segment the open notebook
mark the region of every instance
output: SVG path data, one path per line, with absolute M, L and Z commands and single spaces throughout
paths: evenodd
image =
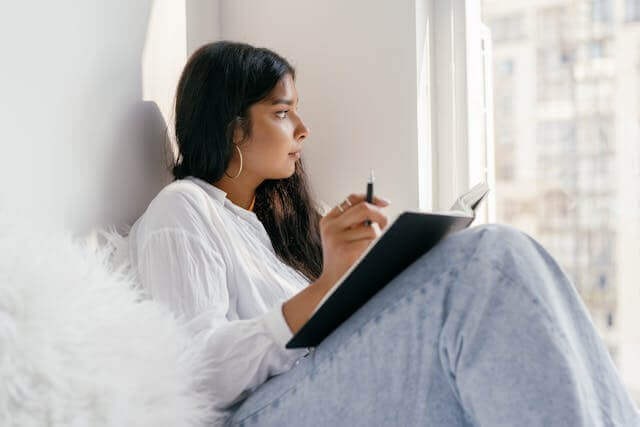
M 489 191 L 487 183 L 480 183 L 458 198 L 449 211 L 434 213 L 411 211 L 404 211 L 381 233 L 327 293 L 317 306 L 309 319 L 286 345 L 286 348 L 298 348 L 316 346 L 396 276 L 417 259 L 432 248 L 443 238 L 449 234 L 467 227 L 474 221 L 476 208 Z

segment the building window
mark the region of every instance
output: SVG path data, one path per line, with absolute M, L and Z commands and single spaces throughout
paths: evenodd
M 611 0 L 591 0 L 591 18 L 593 22 L 597 22 L 606 23 L 611 22 L 612 16 L 612 4 Z
M 626 0 L 625 5 L 625 17 L 626 21 L 640 21 L 640 0 Z
M 570 88 L 570 81 L 572 77 L 571 66 L 574 56 L 573 52 L 567 49 L 560 49 L 553 47 L 538 48 L 536 57 L 537 63 L 537 73 L 535 73 L 537 80 L 537 97 L 539 101 L 552 101 L 564 99 L 565 100 L 569 99 L 571 95 Z
M 599 287 L 601 290 L 605 290 L 607 287 L 607 278 L 605 274 L 600 274 L 599 279 Z
M 514 64 L 512 59 L 508 59 L 503 61 L 498 64 L 498 71 L 501 77 L 510 77 L 513 73 L 514 68 Z
M 494 19 L 491 24 L 491 31 L 494 44 L 495 43 L 517 40 L 523 38 L 524 34 L 523 28 L 524 20 L 524 15 L 520 13 L 516 14 L 508 15 Z
M 605 49 L 605 42 L 601 40 L 593 40 L 587 43 L 587 55 L 589 59 L 602 58 L 606 56 Z
M 566 17 L 567 15 L 565 6 L 552 6 L 538 9 L 536 15 L 537 21 L 537 38 L 540 42 L 547 43 L 556 43 L 563 39 L 566 25 Z

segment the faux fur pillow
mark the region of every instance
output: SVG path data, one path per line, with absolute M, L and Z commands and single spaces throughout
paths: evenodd
M 68 232 L 41 229 L 25 220 L 0 212 L 0 426 L 198 426 L 211 424 L 206 395 L 194 387 L 199 375 L 204 375 L 203 362 L 196 346 L 191 345 L 186 331 L 165 308 L 143 296 L 125 266 L 116 271 L 112 268 L 113 245 L 100 246 L 90 241 L 74 241 Z M 111 231 L 111 242 L 127 243 L 125 239 Z

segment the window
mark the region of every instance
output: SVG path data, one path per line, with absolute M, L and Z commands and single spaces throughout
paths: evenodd
M 429 55 L 430 95 L 439 102 L 437 108 L 430 108 L 429 121 L 434 123 L 430 137 L 433 150 L 433 210 L 448 209 L 459 194 L 483 180 L 493 189 L 495 169 L 493 151 L 494 136 L 493 129 L 493 90 L 490 85 L 494 69 L 491 61 L 493 44 L 489 30 L 481 21 L 481 2 L 469 1 L 439 0 L 431 3 L 428 30 L 424 30 L 429 36 Z M 523 23 L 521 13 L 498 20 L 505 41 L 521 38 Z M 494 217 L 495 196 L 491 192 L 476 214 L 476 224 L 492 221 Z M 505 73 L 512 73 L 516 68 L 506 63 Z
M 519 16 L 523 22 L 536 22 L 533 26 L 522 25 L 518 40 L 511 38 L 509 43 L 496 43 L 493 48 L 495 119 L 496 221 L 512 225 L 532 235 L 554 256 L 582 298 L 625 383 L 636 400 L 640 404 L 640 370 L 636 367 L 640 356 L 640 341 L 636 332 L 640 319 L 640 295 L 637 291 L 637 279 L 640 275 L 640 145 L 640 52 L 640 33 L 631 32 L 627 26 L 611 26 L 614 14 L 612 0 L 587 0 L 576 2 L 551 2 L 544 0 L 533 0 L 521 3 L 484 1 L 482 15 L 491 32 L 496 24 L 499 38 L 504 39 L 505 16 Z M 640 0 L 628 0 L 624 3 L 626 21 L 640 21 Z
M 599 286 L 601 290 L 606 290 L 607 286 L 607 279 L 606 275 L 602 274 L 601 273 L 599 280 Z
M 518 14 L 514 14 L 498 17 L 494 19 L 491 25 L 492 31 L 492 38 L 495 43 L 511 41 L 520 39 L 524 36 L 523 25 L 523 15 L 519 13 Z
M 612 17 L 612 4 L 611 0 L 591 0 L 591 19 L 595 22 L 607 23 L 611 21 Z
M 640 21 L 640 0 L 625 0 L 625 17 L 626 21 L 630 22 L 635 21 Z
M 543 41 L 547 43 L 559 43 L 563 38 L 565 23 L 567 16 L 564 6 L 552 6 L 554 7 L 536 8 L 536 20 L 537 26 L 536 37 L 539 41 Z
M 588 42 L 587 47 L 588 55 L 587 53 L 589 59 L 600 58 L 605 57 L 605 45 L 604 41 L 600 40 L 593 40 Z
M 499 65 L 498 66 L 497 75 L 500 77 L 504 77 L 506 78 L 512 76 L 514 67 L 513 60 L 511 59 L 508 59 L 501 61 Z
M 570 81 L 572 74 L 571 62 L 572 64 L 573 53 L 569 51 L 570 47 L 560 47 L 543 45 L 536 51 L 537 65 L 536 82 L 538 101 L 553 101 L 566 100 L 571 97 L 571 88 Z

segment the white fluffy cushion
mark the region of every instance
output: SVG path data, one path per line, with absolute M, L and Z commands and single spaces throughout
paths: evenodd
M 66 232 L 39 229 L 35 225 L 0 212 L 0 426 L 201 426 L 211 422 L 205 394 L 196 390 L 197 377 L 204 374 L 201 357 L 195 346 L 189 345 L 188 333 L 173 317 L 168 310 L 143 296 L 124 267 L 114 272 L 111 262 L 112 245 L 97 246 L 89 241 L 76 241 Z M 119 241 L 112 231 L 113 242 Z

